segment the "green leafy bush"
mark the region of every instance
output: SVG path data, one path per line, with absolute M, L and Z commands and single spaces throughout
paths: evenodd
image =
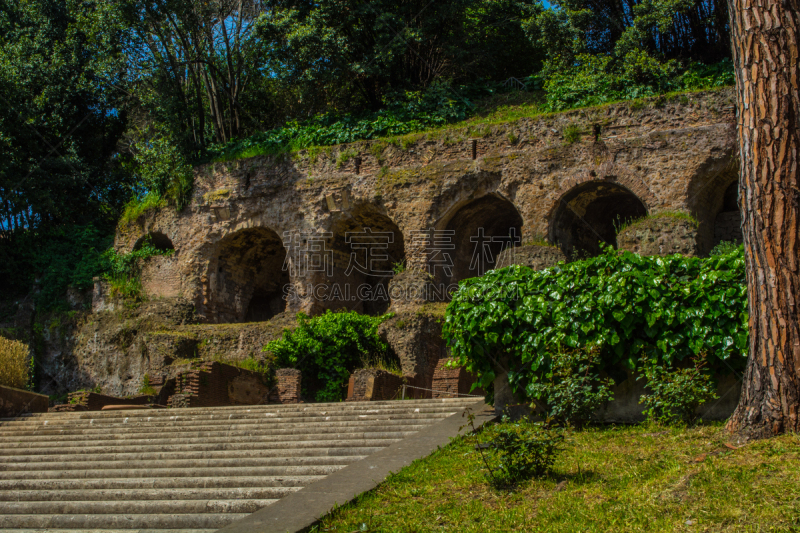
M 22 342 L 8 339 L 4 337 L 0 337 L 0 385 L 22 389 L 26 388 L 30 380 L 29 365 L 30 350 L 28 346 Z
M 743 251 L 743 246 L 734 242 L 730 241 L 720 241 L 710 252 L 710 256 L 722 256 L 730 254 L 741 248 Z
M 748 347 L 748 322 L 744 260 L 741 248 L 727 255 L 704 259 L 679 256 L 645 257 L 628 252 L 620 253 L 610 247 L 600 256 L 538 271 L 518 265 L 488 272 L 485 276 L 463 280 L 447 308 L 443 335 L 459 364 L 479 377 L 479 386 L 489 390 L 494 378 L 494 360 L 503 353 L 509 357 L 512 367 L 508 377 L 515 392 L 531 396 L 527 386 L 549 369 L 558 353 L 572 349 L 599 349 L 601 369 L 635 368 L 640 354 L 669 365 L 704 352 L 709 353 L 711 366 L 726 360 L 726 367 L 743 368 Z
M 692 423 L 696 418 L 697 409 L 706 402 L 717 398 L 714 385 L 709 374 L 702 371 L 706 359 L 701 355 L 693 360 L 693 365 L 685 368 L 667 369 L 645 358 L 642 361 L 642 371 L 646 381 L 646 387 L 651 390 L 652 394 L 642 396 L 639 401 L 646 406 L 645 415 L 650 422 L 672 423 L 677 422 Z
M 284 330 L 282 338 L 271 341 L 265 346 L 264 351 L 272 352 L 280 366 L 289 366 L 302 370 L 304 394 L 316 389 L 315 401 L 328 402 L 341 400 L 350 375 L 363 359 L 369 359 L 384 354 L 387 348 L 378 335 L 378 326 L 392 315 L 374 317 L 353 312 L 335 312 L 327 311 L 325 314 L 312 318 L 303 313 L 297 315 L 297 328 L 293 330 Z
M 260 133 L 222 145 L 213 145 L 208 151 L 210 158 L 217 161 L 261 155 L 282 153 L 289 150 L 349 143 L 357 141 L 404 135 L 466 119 L 474 106 L 467 98 L 457 98 L 456 94 L 463 91 L 454 91 L 443 85 L 435 85 L 426 91 L 410 92 L 399 92 L 389 95 L 385 101 L 386 107 L 376 112 L 338 115 L 333 113 L 325 113 L 303 122 L 291 121 L 282 127 Z M 490 88 L 476 87 L 467 92 L 486 95 L 492 93 Z
M 542 423 L 536 423 L 523 419 L 513 423 L 504 418 L 502 423 L 490 429 L 488 435 L 491 439 L 492 461 L 496 466 L 494 473 L 500 473 L 499 477 L 492 476 L 495 482 L 502 485 L 518 483 L 536 477 L 543 476 L 550 472 L 558 454 L 561 450 L 560 446 L 565 438 L 560 428 L 548 428 Z
M 527 388 L 528 396 L 543 403 L 548 422 L 571 425 L 581 427 L 599 407 L 613 399 L 613 394 L 610 389 L 614 382 L 609 378 L 601 379 L 596 372 L 599 360 L 599 351 L 596 347 L 589 350 L 574 350 L 562 352 L 554 356 L 549 369 L 541 379 L 531 383 Z
M 558 62 L 550 62 L 543 71 L 546 99 L 545 108 L 550 111 L 559 111 L 573 108 L 597 105 L 610 102 L 650 97 L 674 91 L 706 89 L 734 85 L 733 68 L 730 59 L 709 66 L 694 62 L 683 68 L 674 60 L 660 62 L 649 56 L 638 51 L 632 51 L 619 59 L 608 55 L 579 54 L 573 64 L 565 65 Z

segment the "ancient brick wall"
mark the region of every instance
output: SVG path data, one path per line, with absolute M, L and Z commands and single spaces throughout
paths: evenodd
M 640 222 L 632 224 L 617 235 L 617 248 L 647 256 L 664 256 L 677 253 L 688 256 L 694 256 L 698 254 L 698 227 L 693 221 L 671 216 L 665 216 L 645 219 Z
M 352 374 L 349 383 L 347 401 L 382 401 L 395 399 L 399 399 L 399 394 L 403 384 L 403 378 L 384 370 L 374 369 L 360 369 Z
M 440 360 L 437 364 L 432 380 L 433 398 L 440 398 L 457 397 L 460 395 L 483 395 L 482 389 L 470 390 L 477 378 L 468 372 L 462 367 L 449 368 L 448 364 L 455 360 L 448 358 Z
M 285 369 L 278 369 L 276 372 L 276 383 L 270 393 L 270 401 L 274 403 L 289 404 L 302 403 L 301 396 L 301 382 L 302 378 L 300 370 L 287 368 Z
M 253 405 L 267 402 L 269 390 L 263 382 L 263 376 L 259 373 L 224 364 L 215 361 L 202 363 L 198 367 L 179 374 L 175 380 L 174 393 L 167 399 L 167 403 L 173 407 L 208 407 L 234 405 Z
M 554 246 L 534 245 L 521 245 L 523 246 L 512 247 L 502 251 L 498 258 L 497 264 L 497 268 L 500 268 L 511 265 L 523 265 L 536 270 L 542 270 L 556 265 L 561 261 L 566 261 L 567 259 L 564 253 L 558 248 Z
M 615 221 L 668 211 L 687 211 L 698 219 L 697 253 L 702 256 L 713 246 L 715 220 L 723 210 L 725 193 L 736 178 L 736 150 L 733 90 L 723 90 L 655 100 L 641 108 L 626 103 L 520 120 L 513 123 L 480 127 L 480 131 L 459 128 L 411 136 L 396 144 L 374 141 L 335 147 L 320 153 L 300 152 L 289 158 L 259 157 L 197 167 L 193 203 L 180 213 L 167 209 L 149 213 L 118 232 L 116 245 L 129 251 L 145 233 L 166 235 L 175 247 L 174 263 L 181 281 L 169 276 L 168 286 L 150 285 L 154 297 L 169 289 L 192 299 L 202 320 L 209 322 L 235 322 L 264 319 L 283 305 L 290 314 L 300 310 L 315 313 L 344 306 L 377 315 L 386 307 L 354 292 L 362 284 L 369 291 L 384 291 L 392 273 L 365 277 L 346 270 L 353 256 L 347 233 L 373 226 L 388 239 L 379 270 L 387 273 L 387 264 L 404 260 L 406 270 L 421 270 L 450 285 L 494 267 L 505 238 L 521 244 L 547 238 L 568 256 L 595 252 L 603 241 L 613 245 Z M 334 298 L 321 287 L 339 284 L 354 284 L 348 298 Z M 475 238 L 482 231 L 486 240 L 486 259 L 475 266 Z M 568 125 L 578 125 L 582 136 L 577 142 L 566 142 L 562 133 Z M 257 235 L 263 237 L 252 259 L 243 243 Z M 446 254 L 453 261 L 447 269 L 441 261 Z M 448 250 L 433 249 L 432 238 Z

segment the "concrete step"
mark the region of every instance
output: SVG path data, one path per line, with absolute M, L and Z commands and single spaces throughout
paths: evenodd
M 80 533 L 213 533 L 217 531 L 216 529 L 125 529 L 81 529 Z M 38 528 L 32 529 L 22 528 L 24 529 L 0 529 L 0 533 L 76 533 L 76 530 L 72 529 Z
M 169 454 L 155 453 L 129 454 L 107 454 L 101 457 L 84 456 L 78 460 L 70 456 L 60 456 L 62 460 L 50 461 L 39 461 L 38 458 L 29 456 L 30 461 L 5 463 L 0 466 L 4 472 L 23 471 L 52 470 L 124 468 L 132 468 L 143 463 L 150 463 L 150 468 L 180 468 L 193 466 L 210 467 L 243 466 L 291 466 L 339 464 L 352 462 L 354 457 L 363 457 L 377 451 L 382 448 L 341 448 L 339 449 L 316 449 L 306 450 L 302 454 L 292 450 L 278 450 L 271 453 L 260 453 L 256 458 L 252 452 L 242 451 L 200 452 L 174 453 Z
M 363 433 L 318 432 L 311 434 L 274 435 L 267 431 L 255 435 L 239 434 L 220 436 L 191 436 L 187 437 L 187 433 L 182 433 L 181 444 L 175 444 L 176 438 L 161 438 L 143 439 L 118 437 L 111 439 L 92 439 L 46 440 L 29 442 L 25 439 L 10 443 L 4 443 L 0 451 L 0 457 L 36 454 L 60 454 L 65 448 L 76 453 L 92 453 L 106 451 L 140 451 L 145 448 L 154 447 L 167 451 L 172 448 L 179 450 L 184 447 L 195 450 L 197 446 L 251 446 L 255 449 L 277 447 L 312 447 L 321 444 L 327 446 L 333 441 L 363 441 L 367 442 L 392 441 L 410 436 L 425 427 L 418 425 L 411 426 L 398 426 L 406 431 Z
M 232 500 L 183 500 L 107 501 L 70 501 L 20 502 L 4 502 L 0 507 L 0 515 L 23 515 L 40 514 L 77 515 L 94 514 L 98 515 L 151 514 L 251 513 L 277 501 L 277 499 L 252 499 L 244 500 L 234 499 Z
M 301 486 L 291 487 L 267 487 L 260 485 L 255 487 L 209 488 L 131 489 L 87 489 L 65 490 L 56 491 L 51 489 L 30 490 L 0 491 L 0 502 L 91 502 L 169 500 L 274 500 L 301 489 Z M 0 507 L 0 514 L 5 514 L 5 504 Z
M 78 427 L 65 429 L 53 428 L 38 429 L 28 431 L 4 430 L 0 439 L 0 443 L 19 441 L 14 437 L 68 437 L 80 435 L 92 435 L 123 434 L 130 435 L 149 433 L 163 434 L 164 431 L 177 432 L 182 430 L 211 432 L 224 428 L 229 431 L 244 431 L 267 428 L 271 430 L 294 430 L 306 433 L 319 428 L 362 428 L 395 426 L 416 423 L 420 425 L 429 425 L 448 416 L 410 415 L 406 417 L 399 417 L 390 419 L 366 418 L 343 420 L 326 420 L 303 423 L 299 422 L 285 423 L 281 422 L 249 421 L 240 421 L 224 423 L 184 424 L 182 423 L 164 427 L 133 424 L 109 428 L 90 426 L 84 428 Z
M 42 465 L 76 463 L 80 462 L 87 465 L 95 463 L 107 463 L 126 464 L 132 462 L 148 461 L 167 462 L 183 460 L 201 461 L 207 459 L 252 459 L 254 452 L 251 448 L 240 450 L 227 450 L 183 452 L 171 452 L 143 451 L 139 453 L 103 453 L 88 455 L 73 454 L 59 455 L 24 455 L 13 457 L 13 462 L 7 458 L 0 458 L 0 469 L 5 469 L 6 464 L 10 467 L 17 465 L 24 471 L 26 462 L 33 468 L 38 468 L 33 463 Z M 299 458 L 342 457 L 343 456 L 366 455 L 374 453 L 383 448 L 383 446 L 365 447 L 345 446 L 341 448 L 263 449 L 258 451 L 258 457 L 262 459 Z
M 88 478 L 72 479 L 24 479 L 0 480 L 0 491 L 4 491 L 5 498 L 13 500 L 17 491 L 54 491 L 58 492 L 88 490 L 102 490 L 121 491 L 135 489 L 200 489 L 211 488 L 215 489 L 228 488 L 270 488 L 277 487 L 300 488 L 324 478 L 326 474 L 313 475 L 234 476 L 226 477 L 205 477 L 201 476 L 191 477 L 178 476 L 170 477 L 107 478 L 92 479 Z
M 104 412 L 81 413 L 81 417 L 67 417 L 59 416 L 67 413 L 51 413 L 47 416 L 30 419 L 6 419 L 0 423 L 0 427 L 9 428 L 26 428 L 83 426 L 90 419 L 92 425 L 104 425 L 129 424 L 145 422 L 156 424 L 169 424 L 179 422 L 215 421 L 226 422 L 233 420 L 261 420 L 266 419 L 288 422 L 306 419 L 344 420 L 359 417 L 407 416 L 411 413 L 417 415 L 452 413 L 456 405 L 446 405 L 397 407 L 372 409 L 334 409 L 307 411 L 246 410 L 220 413 L 209 410 L 188 414 L 176 415 L 174 410 L 110 411 L 114 413 L 123 413 L 109 416 Z
M 86 532 L 207 533 L 228 525 L 402 439 L 408 438 L 473 403 L 474 399 L 460 400 L 421 400 L 298 405 L 60 413 L 51 413 L 0 421 L 0 532 Z
M 246 517 L 250 513 L 203 513 L 201 514 L 120 514 L 116 515 L 108 514 L 94 514 L 55 515 L 47 514 L 21 515 L 0 515 L 0 529 L 23 528 L 59 528 L 76 530 L 97 529 L 141 529 L 145 528 L 156 529 L 219 529 L 239 519 Z
M 238 466 L 239 460 L 218 460 L 214 466 L 208 461 L 194 463 L 186 462 L 155 468 L 135 468 L 142 465 L 109 465 L 105 468 L 86 469 L 85 465 L 72 463 L 72 468 L 58 468 L 64 465 L 54 465 L 54 468 L 44 470 L 30 469 L 8 470 L 0 471 L 0 480 L 19 479 L 79 479 L 100 478 L 163 477 L 181 476 L 185 477 L 200 476 L 206 477 L 237 476 L 243 475 L 254 476 L 303 475 L 326 475 L 364 457 L 355 457 L 330 458 L 323 461 L 312 461 L 292 460 L 290 464 L 263 464 L 271 461 L 265 460 L 261 465 L 257 459 L 249 466 Z
M 262 457 L 275 457 L 292 455 L 303 456 L 336 455 L 346 455 L 351 450 L 365 450 L 351 453 L 361 455 L 372 453 L 400 439 L 338 439 L 334 441 L 306 441 L 267 443 L 256 442 L 159 446 L 154 445 L 138 446 L 103 446 L 82 448 L 78 447 L 60 447 L 44 448 L 46 453 L 41 453 L 40 449 L 24 449 L 10 450 L 21 453 L 0 455 L 0 465 L 7 463 L 50 462 L 73 460 L 97 460 L 101 461 L 122 460 L 158 460 L 172 457 L 189 458 L 201 458 L 225 455 L 229 457 L 252 457 L 255 453 Z M 331 444 L 335 444 L 337 448 L 330 448 Z
M 212 414 L 219 417 L 233 415 L 239 413 L 265 413 L 270 412 L 278 414 L 303 413 L 336 413 L 379 410 L 383 409 L 398 410 L 431 409 L 439 407 L 458 408 L 474 403 L 475 399 L 471 398 L 455 399 L 415 400 L 374 402 L 351 402 L 307 404 L 269 405 L 184 408 L 180 409 L 120 410 L 109 411 L 44 413 L 29 414 L 14 418 L 0 418 L 0 424 L 28 422 L 42 420 L 72 420 L 130 418 L 150 418 L 161 417 L 168 418 L 176 416 L 185 417 Z

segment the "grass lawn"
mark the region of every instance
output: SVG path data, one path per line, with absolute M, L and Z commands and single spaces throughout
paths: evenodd
M 312 532 L 396 532 L 448 531 L 469 532 L 522 531 L 615 531 L 800 531 L 800 435 L 789 435 L 751 443 L 737 449 L 730 449 L 721 423 L 684 429 L 646 426 L 602 427 L 571 432 L 549 478 L 535 479 L 508 490 L 497 490 L 487 483 L 479 453 L 474 449 L 475 437 L 462 438 L 391 476 L 385 483 L 325 517 Z M 488 428 L 478 439 L 486 442 L 495 428 Z

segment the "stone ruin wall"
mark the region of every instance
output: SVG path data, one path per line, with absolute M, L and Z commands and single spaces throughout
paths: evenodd
M 194 302 L 200 320 L 215 323 L 263 320 L 283 310 L 280 293 L 295 289 L 284 310 L 317 313 L 337 305 L 308 292 L 308 285 L 361 280 L 343 275 L 351 253 L 344 234 L 368 227 L 395 235 L 389 254 L 395 260 L 405 259 L 406 269 L 428 269 L 431 260 L 419 231 L 454 229 L 454 275 L 445 281 L 456 282 L 473 252 L 468 238 L 482 225 L 499 234 L 513 228 L 525 243 L 547 239 L 571 256 L 592 252 L 593 240 L 614 241 L 613 224 L 641 215 L 677 211 L 690 213 L 700 221 L 694 237 L 697 254 L 706 254 L 715 243 L 715 234 L 727 236 L 736 225 L 722 216 L 726 190 L 737 179 L 733 91 L 723 90 L 652 103 L 636 110 L 626 103 L 529 119 L 476 131 L 456 130 L 447 134 L 405 137 L 405 147 L 373 141 L 340 146 L 311 155 L 307 151 L 281 158 L 264 156 L 196 168 L 196 184 L 192 204 L 179 215 L 168 209 L 146 215 L 118 233 L 116 247 L 127 252 L 146 234 L 167 239 L 176 254 L 157 258 L 144 269 L 143 282 L 151 296 L 183 296 Z M 302 264 L 309 257 L 284 249 L 283 239 L 302 233 L 322 234 L 321 246 L 332 251 L 332 272 L 303 272 Z M 577 124 L 582 131 L 582 140 L 568 145 L 560 134 L 567 124 Z M 347 306 L 374 315 L 386 309 L 370 309 L 360 299 Z M 387 279 L 365 281 L 386 287 Z M 726 227 L 715 228 L 718 217 Z M 248 300 L 261 302 L 248 308 Z M 609 222 L 608 213 L 618 216 Z
M 500 125 L 445 130 L 437 133 L 405 136 L 396 142 L 370 141 L 276 157 L 272 155 L 197 167 L 192 203 L 179 214 L 170 209 L 151 212 L 118 231 L 115 245 L 119 251 L 131 251 L 149 234 L 156 246 L 176 252 L 149 260 L 141 276 L 145 290 L 154 302 L 180 298 L 192 303 L 201 325 L 166 327 L 190 338 L 196 357 L 212 351 L 234 360 L 254 356 L 268 338 L 274 338 L 298 310 L 313 314 L 344 307 L 371 314 L 384 313 L 390 304 L 370 302 L 356 297 L 343 303 L 318 297 L 309 287 L 339 283 L 365 284 L 374 289 L 421 287 L 434 283 L 452 284 L 468 276 L 475 232 L 482 226 L 490 237 L 517 233 L 521 246 L 510 250 L 490 249 L 497 264 L 523 263 L 541 269 L 559 260 L 594 253 L 603 241 L 643 253 L 706 253 L 720 240 L 735 240 L 738 223 L 734 215 L 737 172 L 734 95 L 731 89 L 652 101 L 644 106 L 619 104 L 528 119 Z M 407 384 L 430 388 L 437 363 L 448 355 L 440 334 L 444 304 L 403 298 L 390 301 L 395 316 L 380 332 L 400 360 Z M 91 355 L 90 382 L 109 382 L 114 393 L 134 393 L 144 373 L 169 375 L 168 361 L 184 356 L 169 353 L 171 344 L 149 333 L 127 348 L 138 362 L 116 379 L 113 366 Z M 400 276 L 345 274 L 351 251 L 346 234 L 366 227 L 393 235 L 387 250 L 390 259 L 376 266 L 385 272 L 404 259 L 405 271 Z M 452 231 L 452 270 L 445 272 L 420 236 L 431 229 Z M 316 260 L 308 251 L 296 252 L 283 246 L 314 234 L 309 242 L 330 251 L 330 264 L 320 271 L 303 270 L 304 262 Z M 652 219 L 617 236 L 618 224 L 640 216 L 685 212 L 699 220 L 697 226 L 668 216 Z M 568 144 L 561 135 L 567 125 L 579 126 L 581 140 Z M 79 330 L 75 337 L 88 347 L 97 341 L 96 332 Z M 435 276 L 418 275 L 427 270 Z

